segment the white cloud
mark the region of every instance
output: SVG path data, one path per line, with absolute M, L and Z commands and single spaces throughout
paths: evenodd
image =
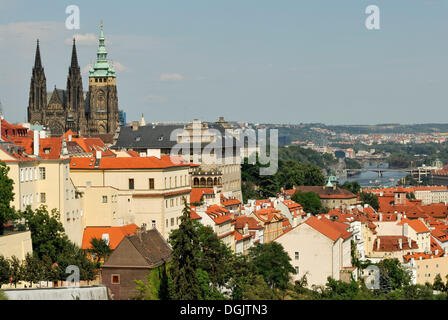
M 160 80 L 165 81 L 177 81 L 184 80 L 184 76 L 180 74 L 176 73 L 163 73 L 161 74 L 160 75 Z
M 19 43 L 22 42 L 36 41 L 36 39 L 46 40 L 51 39 L 57 34 L 66 32 L 64 23 L 49 21 L 47 22 L 28 22 L 10 23 L 6 25 L 0 25 L 0 43 L 4 41 L 14 41 Z
M 74 37 L 77 45 L 84 45 L 86 46 L 95 45 L 99 42 L 98 41 L 96 37 L 93 33 L 87 33 L 85 34 L 76 34 L 71 38 L 69 38 L 65 39 L 65 43 L 71 45 L 73 40 Z
M 111 61 L 111 63 L 117 73 L 126 72 L 130 72 L 131 70 L 131 69 L 125 66 L 119 62 L 117 61 Z

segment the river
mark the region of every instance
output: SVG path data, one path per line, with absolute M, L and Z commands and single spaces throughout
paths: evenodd
M 342 184 L 346 181 L 352 182 L 357 181 L 362 187 L 385 186 L 389 187 L 390 186 L 396 186 L 397 182 L 403 177 L 405 177 L 408 173 L 399 171 L 383 172 L 383 176 L 379 178 L 377 172 L 368 171 L 366 172 L 362 172 L 358 174 L 352 176 L 348 178 L 340 178 L 338 183 Z M 388 164 L 383 164 L 379 166 L 374 165 L 372 166 L 364 166 L 363 169 L 367 169 L 388 168 Z

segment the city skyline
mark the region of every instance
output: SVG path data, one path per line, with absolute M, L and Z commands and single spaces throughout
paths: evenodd
M 87 89 L 87 71 L 97 49 L 99 21 L 103 20 L 109 57 L 116 69 L 119 107 L 126 112 L 128 121 L 140 119 L 142 112 L 147 122 L 188 121 L 194 118 L 212 122 L 222 115 L 228 120 L 261 123 L 324 123 L 330 125 L 443 123 L 445 76 L 447 69 L 448 44 L 442 40 L 448 29 L 448 23 L 444 20 L 448 7 L 443 1 L 423 1 L 418 3 L 375 1 L 381 12 L 381 30 L 367 30 L 364 24 L 366 19 L 365 8 L 372 3 L 368 1 L 330 3 L 325 0 L 298 4 L 292 1 L 274 5 L 266 1 L 238 3 L 232 2 L 212 4 L 199 0 L 186 4 L 167 5 L 159 2 L 139 3 L 129 8 L 117 2 L 79 2 L 81 25 L 79 30 L 66 30 L 65 25 L 67 3 L 11 1 L 1 0 L 0 59 L 3 71 L 0 75 L 0 97 L 5 118 L 21 123 L 26 119 L 29 85 L 36 41 L 40 38 L 42 59 L 47 79 L 47 90 L 51 92 L 54 87 L 65 88 L 73 36 L 77 39 L 78 55 L 83 73 L 83 85 Z

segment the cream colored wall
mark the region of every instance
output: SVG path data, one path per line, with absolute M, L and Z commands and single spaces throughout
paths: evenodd
M 85 214 L 83 218 L 84 226 L 117 226 L 121 225 L 119 220 L 121 216 L 120 215 L 118 203 L 118 194 L 117 190 L 111 187 L 82 187 L 78 189 L 83 193 L 82 200 L 84 211 L 90 214 Z M 103 196 L 107 197 L 105 204 L 103 201 Z
M 417 279 L 417 284 L 424 284 L 427 282 L 433 284 L 435 276 L 439 273 L 443 281 L 445 281 L 448 274 L 448 256 L 443 257 L 430 259 L 420 260 L 415 260 L 416 265 Z
M 156 227 L 164 237 L 168 238 L 170 232 L 179 226 L 183 208 L 182 197 L 186 197 L 189 203 L 190 184 L 189 167 L 177 167 L 165 169 L 105 170 L 94 169 L 86 170 L 72 168 L 71 173 L 74 183 L 82 186 L 91 201 L 85 201 L 85 220 L 86 226 L 97 225 L 108 225 L 115 226 L 132 223 L 139 225 L 146 224 L 150 229 L 154 220 Z M 104 210 L 97 211 L 97 206 L 102 207 L 102 195 L 111 195 L 116 195 L 116 202 L 103 206 Z M 154 179 L 154 190 L 149 189 L 149 178 Z M 129 179 L 134 179 L 134 189 L 129 189 Z M 181 194 L 173 195 L 165 195 L 166 193 L 177 192 L 186 191 Z M 91 187 L 85 187 L 87 181 L 91 181 Z
M 334 257 L 333 246 L 333 241 L 306 224 L 302 224 L 275 240 L 282 245 L 291 258 L 291 265 L 294 267 L 299 266 L 299 273 L 292 276 L 292 281 L 298 280 L 308 272 L 307 277 L 309 288 L 313 285 L 325 285 L 327 281 L 327 277 L 331 276 L 336 279 L 339 279 L 339 269 L 335 275 L 334 261 L 340 258 Z M 299 252 L 299 259 L 295 260 L 295 252 Z
M 69 164 L 69 160 L 35 160 L 33 161 L 27 161 L 11 163 L 6 163 L 10 169 L 8 176 L 14 181 L 14 198 L 12 205 L 19 210 L 25 210 L 29 204 L 33 210 L 42 205 L 46 205 L 49 212 L 53 209 L 57 209 L 60 213 L 60 220 L 64 226 L 65 232 L 70 240 L 80 245 L 82 241 L 82 234 L 83 226 L 81 216 L 82 211 L 80 199 L 75 199 L 75 188 L 70 178 Z M 45 168 L 45 180 L 41 179 L 39 168 Z M 45 203 L 41 202 L 41 193 L 45 193 Z M 24 170 L 24 179 L 21 179 L 21 169 Z M 66 190 L 68 190 L 69 198 L 66 197 Z M 70 221 L 67 220 L 67 213 L 69 213 Z M 27 173 L 28 171 L 28 179 L 26 179 Z
M 321 199 L 323 207 L 329 208 L 330 209 L 341 208 L 341 207 L 354 205 L 357 203 L 357 199 L 355 198 L 351 199 Z
M 15 256 L 20 260 L 24 260 L 27 253 L 33 253 L 32 248 L 31 231 L 26 231 L 24 232 L 12 233 L 12 234 L 0 236 L 0 257 L 2 254 L 5 258 L 9 258 Z

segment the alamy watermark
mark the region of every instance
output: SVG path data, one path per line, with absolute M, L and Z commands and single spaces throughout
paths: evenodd
M 365 14 L 366 14 L 370 15 L 366 18 L 365 22 L 365 25 L 368 30 L 380 30 L 380 10 L 378 6 L 374 5 L 368 5 L 365 10 Z
M 69 275 L 66 279 L 67 287 L 76 288 L 80 286 L 80 270 L 78 266 L 74 265 L 68 265 L 65 271 L 66 274 L 70 274 Z
M 66 19 L 65 24 L 66 28 L 69 30 L 75 30 L 73 29 L 79 30 L 80 28 L 80 10 L 78 6 L 76 5 L 70 5 L 66 7 L 65 13 L 69 15 Z
M 192 134 L 187 129 L 176 129 L 171 132 L 170 140 L 178 142 L 171 149 L 170 158 L 176 165 L 181 163 L 180 158 L 198 164 L 222 165 L 239 164 L 244 163 L 244 159 L 247 158 L 249 164 L 256 164 L 258 155 L 258 163 L 261 164 L 260 169 L 260 175 L 273 175 L 277 172 L 278 166 L 278 129 L 259 129 L 256 131 L 253 129 L 225 129 L 224 132 L 216 129 L 208 129 L 204 132 L 201 128 L 197 128 L 193 127 Z M 244 153 L 241 157 L 240 151 Z

